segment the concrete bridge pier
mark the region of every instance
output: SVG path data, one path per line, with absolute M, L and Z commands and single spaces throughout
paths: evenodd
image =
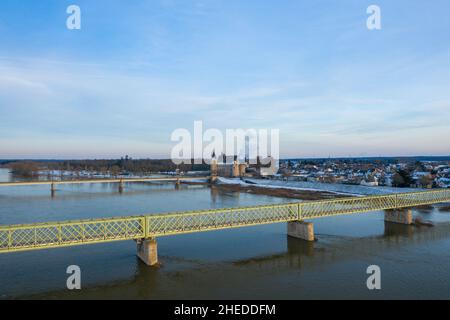
M 388 222 L 407 225 L 412 225 L 413 223 L 413 219 L 412 210 L 410 209 L 400 209 L 396 210 L 385 210 L 385 221 Z
M 124 189 L 124 182 L 122 178 L 119 183 L 119 188 L 118 186 L 119 193 L 123 193 Z
M 313 223 L 310 223 L 302 221 L 295 221 L 291 222 L 288 222 L 288 236 L 295 238 L 300 239 L 311 242 L 315 241 L 314 231 L 314 227 Z
M 158 264 L 157 242 L 156 239 L 152 238 L 153 239 L 142 239 L 137 241 L 137 255 L 141 260 L 143 262 L 148 266 L 157 266 Z
M 56 187 L 54 183 L 51 183 L 51 197 L 55 197 L 56 191 Z

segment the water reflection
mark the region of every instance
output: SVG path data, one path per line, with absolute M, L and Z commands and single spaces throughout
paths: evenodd
M 237 266 L 256 266 L 259 268 L 269 268 L 271 269 L 280 267 L 287 268 L 301 268 L 307 266 L 312 267 L 324 264 L 331 263 L 356 257 L 369 253 L 375 255 L 387 249 L 398 249 L 404 246 L 419 245 L 448 238 L 450 231 L 450 224 L 444 224 L 437 227 L 418 227 L 385 222 L 385 233 L 380 236 L 364 238 L 355 238 L 337 237 L 329 236 L 321 238 L 318 242 L 308 242 L 287 236 L 287 251 L 283 253 L 267 256 L 240 260 L 234 263 Z
M 385 222 L 385 228 L 384 237 L 387 239 L 392 239 L 405 238 L 412 239 L 414 235 L 414 233 L 418 234 L 419 232 L 423 232 L 425 229 L 411 225 L 406 225 L 393 223 Z
M 135 272 L 127 279 L 113 281 L 105 285 L 89 287 L 80 292 L 69 292 L 62 290 L 31 296 L 38 299 L 57 298 L 97 298 L 164 299 L 168 298 L 183 299 L 202 299 L 247 298 L 279 298 L 302 299 L 315 298 L 319 292 L 322 298 L 353 298 L 353 293 L 342 289 L 353 288 L 360 298 L 370 295 L 364 287 L 364 268 L 360 269 L 356 274 L 349 273 L 344 279 L 333 277 L 341 275 L 339 270 L 340 266 L 359 265 L 362 259 L 371 259 L 375 256 L 387 256 L 377 260 L 388 271 L 390 266 L 386 262 L 393 258 L 408 261 L 415 255 L 401 249 L 405 247 L 427 248 L 432 244 L 447 239 L 450 229 L 450 224 L 445 224 L 435 228 L 420 228 L 387 223 L 385 234 L 374 237 L 363 238 L 329 237 L 323 238 L 318 242 L 310 243 L 289 237 L 285 237 L 285 251 L 265 256 L 254 257 L 226 262 L 207 262 L 194 260 L 166 257 L 162 269 L 150 268 L 135 259 L 136 267 Z M 423 288 L 427 287 L 426 277 L 431 272 L 441 277 L 444 283 L 448 281 L 443 270 L 434 268 L 428 264 L 424 264 L 421 269 L 412 271 L 407 262 L 400 265 L 403 273 L 409 276 L 419 273 L 423 274 Z M 389 286 L 398 286 L 403 292 L 403 297 L 407 297 L 409 290 L 418 290 L 416 297 L 426 297 L 426 290 L 419 290 L 416 283 L 406 283 L 400 279 L 392 279 L 390 284 L 385 286 L 385 298 L 390 296 Z M 437 286 L 431 296 L 449 297 L 450 289 Z M 302 284 L 310 285 L 312 289 L 306 289 Z M 444 262 L 449 262 L 448 256 Z M 367 263 L 362 264 L 367 267 Z

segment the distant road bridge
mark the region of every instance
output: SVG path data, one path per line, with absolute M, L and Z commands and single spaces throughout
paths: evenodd
M 88 184 L 98 184 L 117 183 L 119 187 L 119 191 L 122 192 L 124 187 L 124 183 L 151 182 L 174 182 L 178 184 L 184 181 L 207 180 L 211 177 L 194 177 L 177 176 L 173 177 L 146 178 L 126 178 L 104 179 L 97 179 L 75 180 L 59 180 L 41 181 L 19 182 L 0 182 L 0 187 L 34 186 L 45 185 L 50 185 L 52 194 L 56 191 L 56 185 L 65 185 Z
M 385 210 L 385 220 L 389 222 L 408 224 L 412 224 L 412 212 L 408 208 L 439 203 L 450 202 L 450 189 L 432 191 L 376 196 L 360 197 L 263 206 L 198 211 L 116 218 L 44 223 L 23 225 L 0 226 L 0 253 L 9 253 L 13 252 L 55 248 L 127 240 L 136 240 L 138 247 L 138 256 L 148 265 L 158 265 L 157 247 L 156 238 L 159 237 L 267 224 L 288 222 L 288 235 L 308 241 L 314 241 L 314 234 L 313 225 L 303 221 L 324 217 L 371 212 Z

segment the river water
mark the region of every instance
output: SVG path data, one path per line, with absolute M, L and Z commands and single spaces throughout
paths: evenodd
M 65 299 L 344 299 L 348 298 L 363 299 L 450 299 L 450 213 L 436 207 L 413 212 L 437 224 L 432 228 L 384 224 L 382 212 L 320 219 L 314 221 L 318 242 L 310 244 L 286 236 L 286 224 L 279 224 L 177 236 L 157 239 L 161 268 L 148 268 L 135 257 L 135 244 L 131 241 L 58 249 L 0 255 L 0 298 Z M 49 186 L 0 188 L 0 225 L 133 215 L 200 209 L 281 203 L 293 200 L 253 194 L 226 192 L 204 186 L 183 186 L 178 190 L 171 184 L 147 184 L 128 184 L 123 194 L 119 194 L 115 184 L 59 186 L 55 197 L 51 199 Z M 69 265 L 79 265 L 82 271 L 82 290 L 75 292 L 66 290 L 66 270 Z M 368 291 L 366 269 L 371 265 L 380 265 L 382 274 L 382 291 Z M 6 169 L 0 169 L 0 181 L 8 181 L 10 177 Z

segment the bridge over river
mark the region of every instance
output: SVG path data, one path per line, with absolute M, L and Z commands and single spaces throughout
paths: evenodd
M 175 236 L 181 234 L 219 230 L 275 223 L 288 223 L 288 235 L 308 241 L 315 241 L 313 224 L 305 221 L 324 217 L 365 213 L 385 210 L 385 220 L 392 223 L 412 224 L 412 213 L 410 208 L 423 205 L 450 202 L 450 189 L 441 190 L 376 196 L 359 197 L 294 203 L 277 205 L 249 207 L 147 215 L 117 218 L 41 223 L 22 225 L 0 225 L 0 253 L 10 253 L 24 251 L 65 247 L 117 241 L 132 240 L 137 242 L 138 255 L 148 266 L 158 265 L 157 245 L 156 238 L 166 236 Z
M 124 178 L 102 179 L 69 180 L 54 180 L 36 181 L 14 182 L 0 182 L 0 187 L 9 187 L 32 186 L 39 186 L 46 185 L 50 186 L 52 196 L 54 196 L 56 189 L 57 185 L 66 185 L 89 184 L 109 184 L 114 183 L 118 185 L 119 192 L 122 192 L 125 184 L 127 183 L 148 182 L 175 182 L 178 186 L 181 182 L 198 181 L 209 181 L 211 177 L 195 177 L 177 176 L 172 177 L 143 178 Z

